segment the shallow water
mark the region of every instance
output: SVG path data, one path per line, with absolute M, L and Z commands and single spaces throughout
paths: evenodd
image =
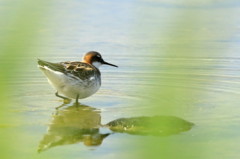
M 240 140 L 239 131 L 240 110 L 239 103 L 240 77 L 239 30 L 239 3 L 234 1 L 211 3 L 198 3 L 182 4 L 172 1 L 163 1 L 159 2 L 153 1 L 123 1 L 119 3 L 115 1 L 91 1 L 74 1 L 55 4 L 50 7 L 51 20 L 38 31 L 44 43 L 33 46 L 34 53 L 30 56 L 18 58 L 26 61 L 24 71 L 17 77 L 17 81 L 9 82 L 10 85 L 16 87 L 11 97 L 15 103 L 9 110 L 10 114 L 21 117 L 6 122 L 7 128 L 1 128 L 5 131 L 22 132 L 23 138 L 15 140 L 8 139 L 20 147 L 15 153 L 34 158 L 79 158 L 83 156 L 90 158 L 110 158 L 117 157 L 122 158 L 131 157 L 131 154 L 138 151 L 132 143 L 140 139 L 163 141 L 169 139 L 184 140 L 184 146 L 199 147 L 212 147 L 211 151 L 204 148 L 202 158 L 227 158 L 236 159 L 240 157 L 238 150 Z M 105 124 L 118 118 L 148 115 L 167 115 L 160 112 L 153 113 L 149 108 L 152 104 L 145 101 L 153 100 L 151 94 L 141 90 L 153 90 L 157 85 L 163 88 L 172 88 L 176 91 L 188 90 L 200 96 L 186 97 L 184 94 L 173 98 L 171 97 L 160 100 L 162 105 L 185 105 L 191 107 L 189 111 L 178 109 L 170 115 L 178 116 L 194 123 L 194 128 L 190 131 L 164 138 L 136 136 L 116 133 L 102 138 L 98 136 L 94 139 L 83 139 L 78 136 L 74 138 L 66 138 L 65 142 L 49 149 L 39 154 L 37 152 L 39 145 L 48 133 L 60 133 L 51 127 L 55 116 L 58 112 L 55 108 L 62 105 L 62 101 L 54 96 L 55 91 L 50 87 L 42 73 L 38 69 L 36 65 L 36 58 L 54 62 L 80 59 L 83 54 L 90 50 L 96 50 L 102 53 L 104 59 L 109 62 L 118 65 L 118 69 L 106 66 L 101 67 L 102 77 L 102 87 L 96 94 L 79 102 L 94 110 L 83 114 L 92 113 L 90 117 L 94 118 L 93 122 Z M 177 28 L 176 21 L 180 21 L 182 17 L 176 13 L 185 11 L 192 13 L 199 13 L 203 16 L 202 25 L 190 26 L 186 28 Z M 188 46 L 191 41 L 183 41 L 176 43 L 167 43 L 169 37 L 164 34 L 169 28 L 180 32 L 179 36 L 200 31 L 202 34 L 192 41 L 202 41 L 202 44 L 194 43 Z M 67 114 L 64 119 L 66 124 L 71 123 L 70 127 L 74 128 L 74 122 L 80 122 L 78 118 L 74 118 L 74 114 Z M 166 55 L 167 46 L 180 46 L 172 58 Z M 110 129 L 100 128 L 98 134 L 107 134 L 111 133 Z M 67 132 L 61 132 L 66 135 L 75 131 L 71 129 Z M 192 80 L 188 86 L 185 82 L 186 78 Z M 192 54 L 178 54 L 177 52 L 192 52 Z M 97 146 L 91 147 L 91 141 L 95 141 Z M 152 82 L 153 79 L 159 79 L 160 83 Z M 153 54 L 151 50 L 157 50 L 159 54 Z M 65 109 L 72 108 L 70 103 Z M 159 69 L 159 62 L 163 66 Z M 145 146 L 139 144 L 140 148 Z

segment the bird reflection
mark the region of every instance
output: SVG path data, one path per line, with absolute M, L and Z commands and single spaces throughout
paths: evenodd
M 99 128 L 101 124 L 101 119 L 100 110 L 86 105 L 74 104 L 70 106 L 66 107 L 61 107 L 65 104 L 59 106 L 53 116 L 52 114 L 52 119 L 48 127 L 48 131 L 40 142 L 38 152 L 41 152 L 48 149 L 56 146 L 63 145 L 79 143 L 83 143 L 87 146 L 96 146 L 101 145 L 103 139 L 107 137 L 110 133 L 102 134 L 100 133 Z

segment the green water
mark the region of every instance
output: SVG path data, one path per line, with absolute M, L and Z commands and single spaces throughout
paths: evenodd
M 178 146 L 186 149 L 190 147 L 196 151 L 195 156 L 190 156 L 186 153 L 186 157 L 212 159 L 218 158 L 235 159 L 239 158 L 240 127 L 239 104 L 240 77 L 239 30 L 240 21 L 238 17 L 240 10 L 240 3 L 236 1 L 220 1 L 216 3 L 204 1 L 198 2 L 183 3 L 172 1 L 124 1 L 120 3 L 116 1 L 74 1 L 54 3 L 45 7 L 50 10 L 50 16 L 44 20 L 44 25 L 39 28 L 38 33 L 40 37 L 38 42 L 32 47 L 32 54 L 26 57 L 20 57 L 16 60 L 24 62 L 23 68 L 19 68 L 20 74 L 15 75 L 7 84 L 13 88 L 12 93 L 8 95 L 12 100 L 12 106 L 5 110 L 11 120 L 6 120 L 1 126 L 1 132 L 14 134 L 3 140 L 13 145 L 9 154 L 21 158 L 103 158 L 132 158 L 139 150 L 144 149 L 144 142 L 136 146 L 134 143 L 140 140 L 162 142 L 169 140 L 179 141 Z M 101 52 L 104 59 L 109 62 L 118 65 L 118 69 L 105 66 L 100 68 L 102 75 L 102 86 L 96 94 L 79 102 L 85 105 L 86 110 L 66 111 L 73 108 L 71 103 L 59 110 L 54 109 L 62 105 L 62 101 L 55 97 L 55 90 L 51 88 L 46 79 L 37 67 L 36 60 L 38 58 L 54 62 L 76 60 L 81 60 L 84 53 L 91 50 L 95 50 Z M 124 117 L 144 116 L 160 115 L 172 115 L 192 122 L 196 125 L 190 130 L 179 134 L 165 137 L 131 135 L 122 133 L 113 133 L 108 128 L 91 129 L 92 136 L 81 135 L 75 128 L 79 128 L 78 122 L 85 128 L 89 126 L 94 127 Z M 168 96 L 160 100 L 160 106 L 174 105 L 174 111 L 169 112 L 159 111 L 152 112 L 151 106 L 155 99 L 149 92 L 157 88 L 170 89 L 180 93 L 176 96 Z M 178 23 L 188 17 L 182 16 L 181 12 L 186 12 L 190 15 L 198 14 L 200 18 L 199 24 L 189 24 L 184 27 L 179 27 Z M 63 141 L 40 153 L 37 152 L 42 145 L 55 141 L 64 136 Z M 58 130 L 58 123 L 65 123 L 69 130 Z M 166 54 L 169 46 L 174 53 L 170 57 Z M 185 41 L 184 36 L 190 34 L 196 35 Z M 182 92 L 192 92 L 193 96 L 187 96 Z M 168 40 L 176 36 L 176 42 Z M 190 84 L 186 84 L 186 80 L 190 80 Z M 85 116 L 80 119 L 79 114 Z M 165 94 L 159 90 L 159 94 Z M 89 118 L 91 122 L 86 124 Z M 183 55 L 182 52 L 189 52 Z

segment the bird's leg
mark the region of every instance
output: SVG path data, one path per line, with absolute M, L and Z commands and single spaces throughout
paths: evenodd
M 65 100 L 65 99 L 69 99 L 58 94 L 58 92 L 55 93 L 56 96 Z
M 64 103 L 70 103 L 71 101 L 71 99 L 64 97 L 58 94 L 58 92 L 57 92 L 54 94 L 58 97 L 63 99 L 64 101 Z
M 78 103 L 79 93 L 76 98 L 76 105 L 78 105 Z

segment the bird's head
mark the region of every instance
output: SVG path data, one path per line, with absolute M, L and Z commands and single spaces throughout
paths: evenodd
M 103 59 L 100 53 L 99 53 L 95 51 L 91 51 L 89 52 L 88 52 L 84 55 L 83 60 L 83 62 L 90 64 L 96 67 L 97 68 L 99 68 L 102 64 L 103 66 L 103 64 L 112 66 L 117 67 L 119 67 L 115 65 L 107 62 L 103 60 Z

